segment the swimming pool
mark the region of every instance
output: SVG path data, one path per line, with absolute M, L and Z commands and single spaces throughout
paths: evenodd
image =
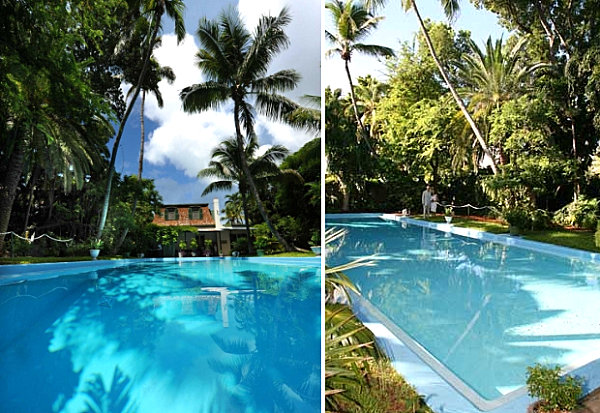
M 523 395 L 527 367 L 535 363 L 558 364 L 570 370 L 600 358 L 600 327 L 597 316 L 600 312 L 600 265 L 575 258 L 568 258 L 532 250 L 469 238 L 425 227 L 386 221 L 376 218 L 327 218 L 327 225 L 348 229 L 348 234 L 327 256 L 327 265 L 335 265 L 375 253 L 378 265 L 350 270 L 346 273 L 358 286 L 364 299 L 380 314 L 382 322 L 394 333 L 407 340 L 422 359 L 473 403 L 484 411 L 496 407 L 514 395 Z
M 31 274 L 15 278 L 15 268 L 0 268 L 0 278 L 12 282 L 0 287 L 0 397 L 3 411 L 20 412 L 138 411 L 143 412 L 320 412 L 320 331 L 320 268 L 318 260 L 285 260 L 201 259 L 109 262 L 68 265 L 22 266 Z

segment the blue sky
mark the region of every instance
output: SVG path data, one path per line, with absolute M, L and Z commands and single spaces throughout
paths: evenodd
M 251 32 L 261 14 L 276 14 L 287 4 L 293 19 L 286 31 L 290 39 L 290 47 L 276 57 L 271 66 L 270 73 L 283 69 L 295 69 L 302 75 L 302 81 L 290 97 L 296 99 L 305 94 L 319 95 L 320 91 L 320 22 L 321 6 L 319 0 L 309 0 L 301 3 L 278 0 L 269 0 L 258 2 L 252 0 L 224 1 L 205 1 L 186 1 L 185 21 L 187 36 L 181 44 L 177 45 L 173 32 L 172 20 L 164 21 L 163 40 L 162 47 L 156 50 L 155 55 L 161 64 L 173 67 L 177 78 L 173 86 L 163 82 L 159 85 L 165 102 L 164 108 L 159 109 L 153 96 L 147 95 L 145 109 L 145 121 L 146 141 L 143 177 L 155 179 L 155 185 L 163 197 L 164 203 L 190 203 L 203 202 L 212 203 L 212 198 L 219 197 L 224 206 L 224 193 L 215 193 L 202 197 L 201 193 L 209 181 L 195 178 L 198 171 L 207 166 L 212 149 L 221 141 L 234 133 L 232 113 L 227 105 L 219 110 L 199 114 L 189 115 L 183 112 L 178 96 L 181 88 L 203 81 L 201 72 L 195 65 L 195 54 L 199 45 L 195 35 L 199 19 L 203 16 L 215 19 L 226 7 L 237 7 Z M 115 165 L 117 172 L 124 174 L 137 174 L 140 139 L 140 110 L 138 102 L 128 120 Z M 258 117 L 256 129 L 261 145 L 282 144 L 293 152 L 315 136 Z
M 378 28 L 362 43 L 384 45 L 397 51 L 400 43 L 406 41 L 412 42 L 419 29 L 418 21 L 412 10 L 405 12 L 401 6 L 400 1 L 388 1 L 387 6 L 375 14 L 385 16 L 384 20 L 380 22 Z M 468 1 L 459 2 L 461 8 L 458 17 L 452 24 L 455 31 L 464 30 L 469 30 L 474 41 L 481 46 L 490 35 L 495 39 L 503 35 L 505 40 L 509 34 L 500 26 L 495 15 L 485 10 L 478 10 Z M 345 93 L 349 91 L 348 81 L 341 58 L 337 54 L 323 60 L 323 84 L 334 88 L 341 88 Z M 369 74 L 381 80 L 386 78 L 385 65 L 376 58 L 353 54 L 350 69 L 353 79 Z M 428 18 L 434 21 L 447 21 L 439 1 L 426 0 L 417 2 L 422 19 Z M 328 11 L 323 15 L 325 28 L 331 31 L 331 17 Z M 324 46 L 324 52 L 333 46 L 327 42 Z

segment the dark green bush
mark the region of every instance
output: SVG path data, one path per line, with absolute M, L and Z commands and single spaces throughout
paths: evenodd
M 564 226 L 573 226 L 588 229 L 594 229 L 598 220 L 598 211 L 599 201 L 595 198 L 590 199 L 582 196 L 578 200 L 572 202 L 555 212 L 554 217 L 554 221 L 558 224 Z
M 536 398 L 540 399 L 539 412 L 548 412 L 568 410 L 574 410 L 578 405 L 578 401 L 582 394 L 582 387 L 583 383 L 582 379 L 569 376 L 561 377 L 561 370 L 559 366 L 552 367 L 548 367 L 537 364 L 532 367 L 527 367 L 527 383 L 529 395 Z
M 241 253 L 239 254 L 243 254 L 247 253 L 248 249 L 248 241 L 246 237 L 239 237 L 238 239 L 232 242 L 232 251 L 237 251 Z
M 532 230 L 540 230 L 547 229 L 552 227 L 552 215 L 547 211 L 538 209 L 530 212 L 529 215 Z
M 531 221 L 530 214 L 523 208 L 519 207 L 505 208 L 502 213 L 503 218 L 511 225 L 519 229 L 527 229 L 531 227 Z

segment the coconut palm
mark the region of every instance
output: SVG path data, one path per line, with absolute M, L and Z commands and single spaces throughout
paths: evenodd
M 237 146 L 244 147 L 244 132 L 247 137 L 253 135 L 255 116 L 257 112 L 275 120 L 286 120 L 288 114 L 299 106 L 278 93 L 293 89 L 301 78 L 295 70 L 284 70 L 268 75 L 267 70 L 274 56 L 288 45 L 289 39 L 283 30 L 290 21 L 288 10 L 284 8 L 277 17 L 262 16 L 253 34 L 248 32 L 236 11 L 231 10 L 223 14 L 215 21 L 201 19 L 197 33 L 202 47 L 197 54 L 199 67 L 203 72 L 207 81 L 184 88 L 180 95 L 185 111 L 194 113 L 216 108 L 229 101 L 233 101 L 233 113 Z M 268 228 L 287 251 L 292 250 L 290 246 L 281 236 L 271 222 L 264 207 L 246 158 L 241 156 L 241 168 L 249 189 L 255 200 L 260 213 Z
M 124 130 L 125 125 L 144 83 L 150 64 L 153 48 L 159 33 L 162 28 L 162 19 L 164 14 L 170 17 L 174 20 L 174 29 L 179 43 L 185 37 L 185 30 L 183 18 L 184 4 L 183 0 L 140 0 L 143 15 L 151 22 L 146 44 L 144 48 L 145 52 L 142 62 L 143 62 L 137 81 L 133 86 L 133 91 L 128 105 L 119 123 L 119 128 L 113 146 L 108 170 L 107 185 L 96 237 L 100 239 L 105 226 L 110 202 L 110 197 L 117 153 Z
M 362 120 L 363 124 L 368 124 L 368 131 L 370 139 L 373 140 L 378 132 L 378 126 L 376 114 L 376 108 L 380 100 L 384 97 L 388 87 L 386 83 L 380 82 L 369 74 L 367 77 L 358 79 L 358 84 L 356 87 L 356 104 L 362 113 Z
M 352 1 L 344 2 L 339 0 L 335 0 L 327 3 L 325 7 L 329 10 L 333 18 L 335 29 L 335 34 L 325 30 L 326 38 L 336 46 L 326 52 L 326 56 L 337 54 L 342 58 L 350 87 L 350 92 L 352 104 L 356 121 L 359 127 L 359 132 L 366 141 L 369 147 L 372 148 L 368 138 L 366 130 L 358 111 L 353 81 L 350 72 L 349 65 L 353 52 L 363 53 L 374 56 L 394 56 L 392 49 L 383 46 L 360 43 L 361 41 L 373 31 L 384 17 L 371 15 L 365 7 Z
M 530 90 L 532 75 L 535 71 L 547 65 L 543 63 L 525 63 L 522 58 L 522 51 L 527 42 L 527 37 L 522 37 L 506 54 L 503 50 L 502 37 L 494 42 L 490 36 L 486 43 L 485 51 L 481 50 L 472 40 L 468 41 L 470 53 L 464 55 L 458 66 L 460 76 L 464 86 L 460 93 L 468 99 L 470 108 L 475 118 L 480 119 L 484 122 L 493 110 L 498 108 L 505 102 L 522 96 Z M 506 163 L 501 145 L 498 149 L 500 164 Z
M 224 210 L 227 220 L 226 224 L 233 225 L 239 225 L 243 224 L 245 219 L 244 214 L 244 210 L 240 192 L 225 195 L 225 206 Z
M 259 147 L 258 141 L 255 135 L 252 135 L 244 146 L 240 147 L 236 136 L 224 141 L 212 151 L 210 165 L 198 173 L 199 178 L 208 177 L 220 179 L 209 184 L 202 193 L 203 196 L 218 190 L 230 190 L 237 184 L 241 196 L 246 229 L 247 239 L 250 240 L 250 230 L 248 218 L 248 202 L 247 198 L 248 188 L 248 180 L 242 165 L 243 159 L 247 163 L 251 178 L 257 182 L 264 181 L 281 173 L 275 162 L 282 160 L 288 153 L 288 149 L 278 144 L 270 148 L 262 155 L 257 157 L 256 153 Z M 249 253 L 251 254 L 252 243 L 248 242 Z
M 489 148 L 486 141 L 462 99 L 450 81 L 448 74 L 438 57 L 424 22 L 419 11 L 416 0 L 400 0 L 405 11 L 412 9 L 417 17 L 420 27 L 431 55 L 438 69 L 460 110 L 467 121 L 479 145 L 484 153 L 489 159 L 491 168 L 494 174 L 498 174 L 499 172 L 497 167 L 496 160 Z M 459 9 L 458 0 L 439 0 L 448 19 L 453 20 Z M 386 4 L 388 0 L 363 0 L 366 8 L 373 10 Z

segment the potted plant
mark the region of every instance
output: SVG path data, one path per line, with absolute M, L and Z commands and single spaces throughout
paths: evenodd
M 185 240 L 181 240 L 178 245 L 179 249 L 178 253 L 179 257 L 184 257 L 185 255 L 185 251 L 187 247 L 187 243 Z
M 583 382 L 581 378 L 572 377 L 568 375 L 561 377 L 561 370 L 559 366 L 552 367 L 548 367 L 537 364 L 532 367 L 527 367 L 527 382 L 528 392 L 531 397 L 540 399 L 529 406 L 528 413 L 567 413 L 571 412 L 578 407 L 580 397 L 582 396 L 582 390 Z
M 190 242 L 191 253 L 192 257 L 196 257 L 197 253 L 198 243 L 196 239 L 194 237 Z
M 99 254 L 101 249 L 103 246 L 103 241 L 100 239 L 92 239 L 90 243 L 90 247 L 89 251 L 90 255 L 93 260 L 96 260 Z
M 528 227 L 530 222 L 529 217 L 526 211 L 523 208 L 515 207 L 505 209 L 502 213 L 503 218 L 509 225 L 509 231 L 510 235 L 519 235 L 520 231 Z
M 320 231 L 317 229 L 312 231 L 311 241 L 310 243 L 310 247 L 313 252 L 317 256 L 321 254 L 321 240 Z
M 454 215 L 454 211 L 452 206 L 446 206 L 444 210 L 444 217 L 447 224 L 450 224 Z
M 267 237 L 265 236 L 257 236 L 253 244 L 256 250 L 257 255 L 260 256 L 264 256 L 265 252 L 265 250 L 268 246 L 269 245 L 269 241 Z
M 210 256 L 212 255 L 212 249 L 213 241 L 210 239 L 205 239 L 204 243 L 205 247 L 205 256 L 209 257 Z

